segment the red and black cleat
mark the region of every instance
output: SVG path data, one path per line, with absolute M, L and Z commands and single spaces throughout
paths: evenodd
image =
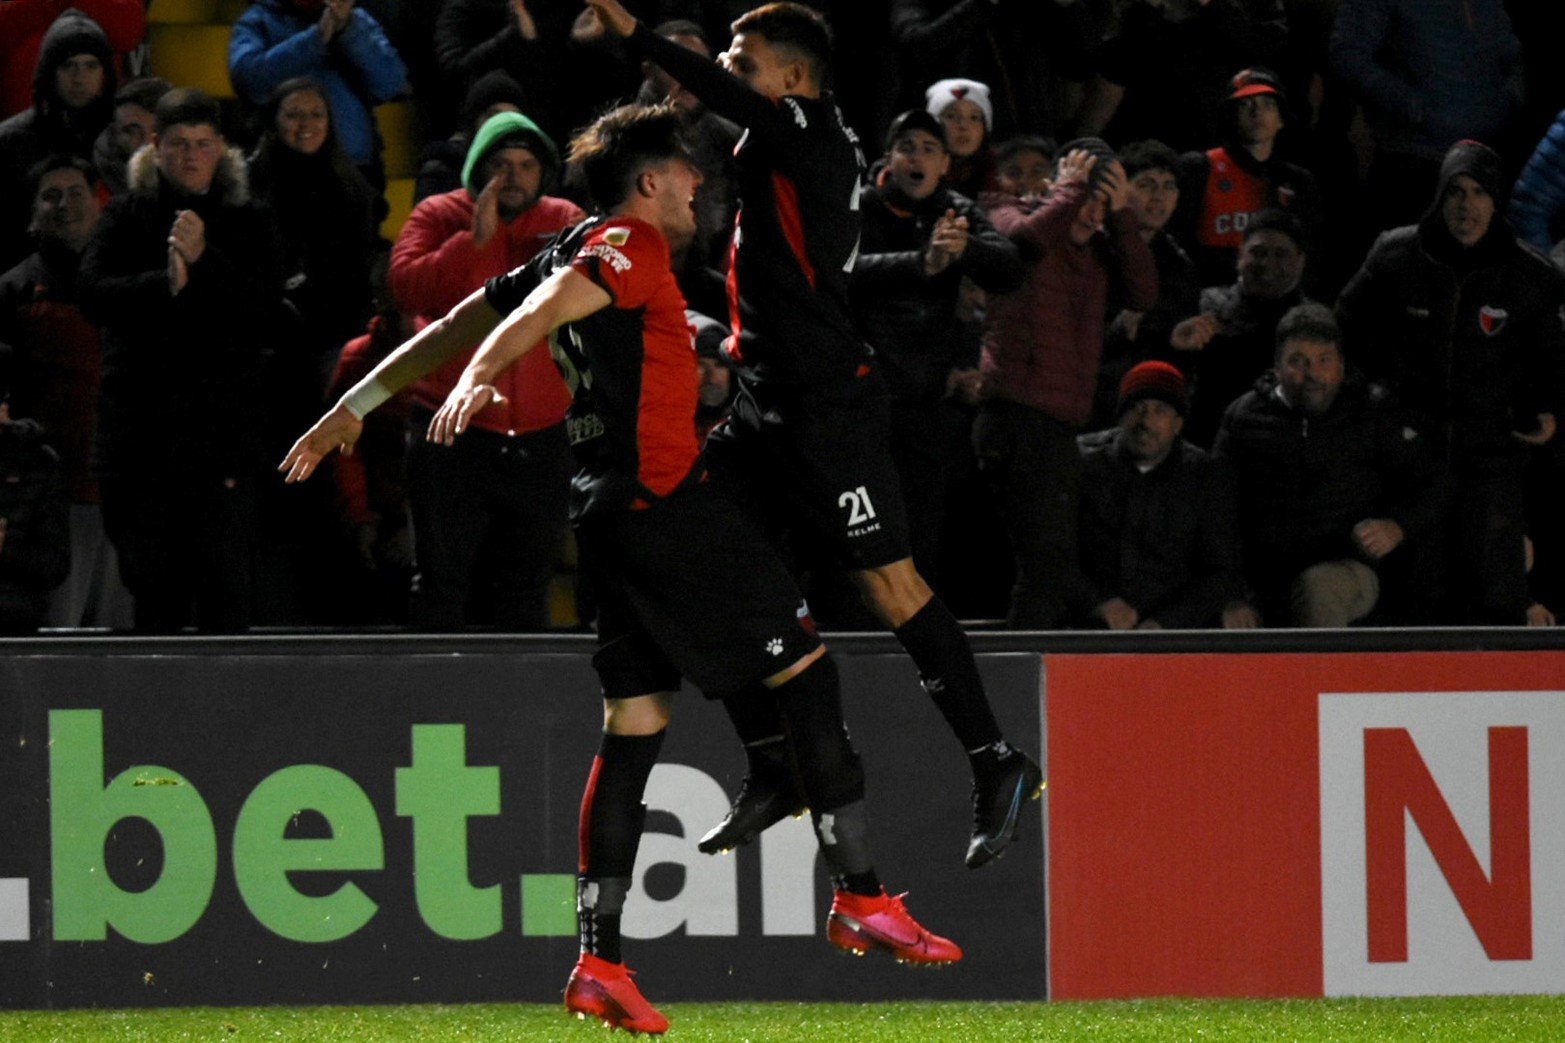
M 669 1028 L 669 1021 L 645 999 L 631 978 L 633 973 L 626 966 L 583 953 L 573 969 L 564 993 L 564 1007 L 579 1018 L 594 1017 L 610 1029 L 621 1028 L 634 1032 L 661 1034 Z
M 891 896 L 882 891 L 878 896 L 864 896 L 838 890 L 835 894 L 827 925 L 828 940 L 839 949 L 858 955 L 877 949 L 888 951 L 899 963 L 934 966 L 955 963 L 963 957 L 962 949 L 955 943 L 929 931 L 912 918 L 902 902 L 903 895 Z

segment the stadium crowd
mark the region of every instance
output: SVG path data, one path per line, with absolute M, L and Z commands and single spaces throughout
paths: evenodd
M 1398 625 L 1552 625 L 1565 599 L 1565 242 L 1565 66 L 1552 60 L 1561 14 L 1521 0 L 815 0 L 837 32 L 833 90 L 870 161 L 848 302 L 892 395 L 892 454 L 905 491 L 917 568 L 959 615 L 1026 629 Z M 354 625 L 541 630 L 559 622 L 569 575 L 567 375 L 536 351 L 499 381 L 503 394 L 453 446 L 422 438 L 468 359 L 460 355 L 373 414 L 355 454 L 331 461 L 331 482 L 286 486 L 274 470 L 295 435 L 404 340 L 586 216 L 587 192 L 558 145 L 617 99 L 671 102 L 702 173 L 695 236 L 672 258 L 694 333 L 703 429 L 718 421 L 731 394 L 725 275 L 736 201 L 732 156 L 741 134 L 658 67 L 625 61 L 614 38 L 586 32 L 577 4 L 534 1 L 257 0 L 234 22 L 227 59 L 236 102 L 147 76 L 143 0 L 0 0 L 0 632 L 86 627 L 154 633 Z M 381 238 L 387 180 L 374 107 L 411 96 L 426 134 L 413 211 L 391 241 Z M 701 54 L 722 51 L 740 0 L 626 0 L 662 36 Z M 874 627 L 853 591 L 811 546 L 786 546 L 824 625 Z M 591 621 L 591 591 L 576 589 L 567 616 Z

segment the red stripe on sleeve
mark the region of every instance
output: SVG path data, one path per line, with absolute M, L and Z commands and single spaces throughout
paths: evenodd
M 779 222 L 784 235 L 811 288 L 816 287 L 816 275 L 807 255 L 802 217 L 799 210 L 797 190 L 793 182 L 781 173 L 773 172 L 774 194 Z

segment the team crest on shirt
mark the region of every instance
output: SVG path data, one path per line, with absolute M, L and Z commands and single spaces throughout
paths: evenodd
M 631 233 L 631 229 L 624 227 L 615 227 L 606 230 L 603 235 L 603 240 L 609 244 L 616 247 L 624 246 L 627 242 Z
M 1486 336 L 1493 337 L 1500 333 L 1509 318 L 1506 310 L 1485 305 L 1480 308 L 1478 317 L 1480 328 Z

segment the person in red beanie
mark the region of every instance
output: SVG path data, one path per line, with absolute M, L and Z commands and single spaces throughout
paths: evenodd
M 1119 630 L 1249 625 L 1253 615 L 1243 611 L 1234 509 L 1230 491 L 1208 454 L 1180 437 L 1190 400 L 1184 378 L 1176 366 L 1156 360 L 1139 363 L 1127 372 L 1119 385 L 1117 427 L 1080 437 L 1083 475 L 1076 521 L 1076 559 L 1069 571 L 1068 599 L 1078 624 Z

